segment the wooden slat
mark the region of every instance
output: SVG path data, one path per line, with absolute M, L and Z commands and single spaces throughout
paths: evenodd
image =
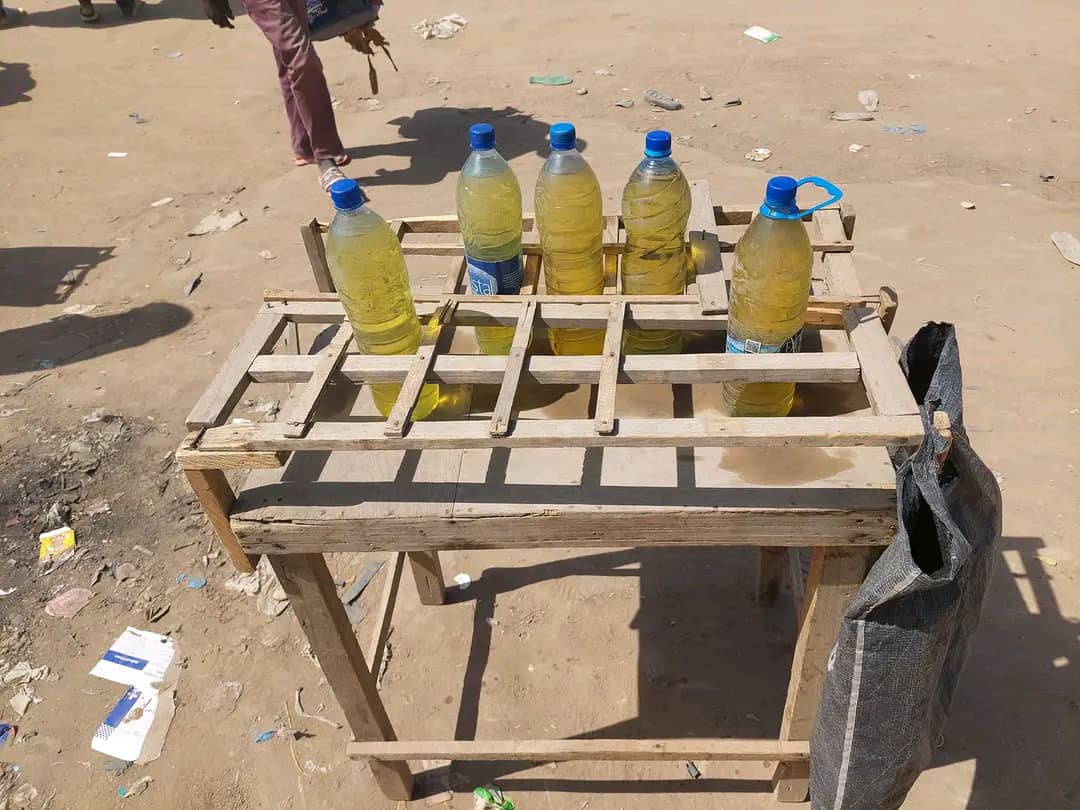
M 609 434 L 615 430 L 615 412 L 617 385 L 624 332 L 623 327 L 626 305 L 624 301 L 617 301 L 609 304 L 609 312 L 599 373 L 595 422 L 596 433 Z
M 875 414 L 890 415 L 918 414 L 918 408 L 909 386 L 896 359 L 892 346 L 876 312 L 870 309 L 855 309 L 844 312 L 844 322 L 852 345 L 860 358 L 862 381 Z
M 521 313 L 517 322 L 509 351 L 505 359 L 505 369 L 496 403 L 494 408 L 489 430 L 491 436 L 505 436 L 509 428 L 511 413 L 528 347 L 532 337 L 533 324 L 537 308 L 535 302 L 528 301 L 520 305 Z
M 443 287 L 441 299 L 448 295 L 455 295 L 461 290 L 462 280 L 466 267 L 466 263 L 463 257 L 451 262 Z
M 702 312 L 708 314 L 728 312 L 728 294 L 719 240 L 716 231 L 716 219 L 709 187 L 707 181 L 694 181 L 691 185 L 692 208 L 689 224 L 689 249 L 695 275 Z
M 199 447 L 212 451 L 451 449 L 494 447 L 581 447 L 610 446 L 639 447 L 747 447 L 794 446 L 827 447 L 918 445 L 924 434 L 919 416 L 857 416 L 765 418 L 706 417 L 666 419 L 620 419 L 618 432 L 605 437 L 595 434 L 593 419 L 518 420 L 513 432 L 504 437 L 491 437 L 487 421 L 426 421 L 414 423 L 406 436 L 389 436 L 379 422 L 316 422 L 303 438 L 287 438 L 277 424 L 229 425 L 207 430 Z
M 814 547 L 811 559 L 811 566 L 806 588 L 806 616 L 801 626 L 794 653 L 791 674 L 780 734 L 782 740 L 808 740 L 818 708 L 830 649 L 834 645 L 841 619 L 852 596 L 864 579 L 873 555 L 872 549 L 829 549 Z M 809 772 L 805 767 L 791 768 L 781 764 L 775 773 L 776 796 L 779 801 L 798 802 L 806 800 Z
M 181 448 L 175 452 L 174 457 L 178 467 L 185 470 L 266 469 L 283 467 L 290 455 L 286 452 L 246 453 L 239 457 L 235 454 L 206 452 L 198 449 Z
M 401 244 L 403 255 L 452 256 L 464 255 L 464 243 L 442 241 L 428 241 L 421 239 L 406 239 Z M 814 252 L 828 256 L 849 254 L 855 247 L 850 240 L 817 239 L 811 238 L 811 247 Z M 605 241 L 602 246 L 603 256 L 625 254 L 625 242 L 609 242 Z M 727 241 L 718 239 L 716 244 L 719 251 L 723 253 L 733 253 L 737 241 Z M 542 251 L 540 245 L 523 242 L 521 251 L 526 255 L 540 255 Z
M 316 362 L 312 374 L 303 390 L 294 398 L 289 406 L 289 411 L 283 422 L 285 435 L 293 437 L 301 436 L 306 432 L 317 405 L 332 377 L 342 362 L 354 336 L 352 325 L 347 321 L 341 324 L 325 349 L 313 356 Z
M 722 331 L 727 329 L 727 314 L 708 315 L 700 313 L 700 302 L 697 297 L 680 296 L 670 302 L 654 303 L 640 303 L 637 296 L 628 296 L 627 328 L 662 329 L 697 331 Z M 610 298 L 591 296 L 581 302 L 552 300 L 537 296 L 540 308 L 537 314 L 537 324 L 546 328 L 603 328 L 606 324 Z M 450 296 L 457 304 L 453 321 L 455 325 L 478 326 L 512 326 L 516 323 L 522 301 L 529 300 L 529 296 L 460 296 Z M 811 296 L 806 325 L 812 328 L 842 328 L 842 314 L 845 309 L 878 303 L 879 295 L 832 299 Z M 345 318 L 340 302 L 328 301 L 271 302 L 266 305 L 269 311 L 286 315 L 291 319 L 303 323 L 335 323 Z M 437 308 L 432 296 L 415 295 L 417 313 L 422 321 L 428 319 Z
M 445 759 L 455 761 L 483 761 L 494 760 L 548 762 L 577 761 L 808 761 L 810 755 L 808 742 L 782 742 L 770 739 L 698 738 L 694 739 L 641 739 L 507 740 L 361 742 L 348 742 L 346 751 L 349 758 L 360 760 L 399 761 L 429 759 Z
M 381 595 L 374 633 L 368 655 L 370 670 L 377 680 L 380 671 L 385 650 L 385 645 L 390 633 L 394 608 L 403 571 L 406 554 L 402 552 L 396 552 L 386 574 L 387 578 Z
M 603 254 L 605 281 L 605 293 L 615 293 L 617 283 L 619 258 L 617 254 Z M 619 215 L 609 215 L 604 217 L 603 243 L 616 243 L 619 239 L 620 223 L 621 219 Z
M 218 469 L 199 470 L 187 469 L 184 473 L 190 485 L 235 569 L 242 573 L 253 573 L 259 558 L 248 556 L 243 550 L 231 526 L 229 515 L 235 500 L 235 495 L 223 472 Z
M 397 398 L 383 427 L 383 433 L 387 438 L 402 437 L 432 364 L 436 351 L 436 345 L 421 345 L 413 357 L 409 370 L 405 377 Z
M 271 349 L 279 338 L 286 324 L 285 316 L 279 312 L 272 312 L 264 309 L 260 311 L 232 351 L 226 361 L 187 417 L 186 426 L 190 429 L 204 428 L 220 424 L 228 415 L 243 395 L 249 381 L 248 369 L 257 356 Z
M 851 383 L 860 380 L 859 356 L 852 352 L 807 353 L 803 354 L 745 354 L 629 355 L 622 357 L 617 382 L 644 384 L 700 384 L 726 382 L 814 382 Z M 602 360 L 599 356 L 561 356 L 529 355 L 522 369 L 522 381 L 532 384 L 595 384 L 599 383 Z M 426 380 L 450 384 L 499 384 L 506 368 L 504 358 L 479 355 L 440 355 L 436 359 Z M 346 382 L 398 382 L 403 380 L 412 364 L 412 356 L 382 356 L 349 354 L 337 374 L 337 379 Z M 312 356 L 264 355 L 251 365 L 250 377 L 261 383 L 305 382 L 310 376 L 318 359 Z
M 523 277 L 520 293 L 523 296 L 535 296 L 540 280 L 540 275 L 542 260 L 541 255 L 529 255 L 525 257 Z
M 301 228 L 301 234 L 312 272 L 318 289 L 324 292 L 334 292 L 335 288 L 328 263 L 322 234 L 327 230 L 317 219 L 313 219 Z
M 271 564 L 323 673 L 343 712 L 353 737 L 358 740 L 396 740 L 395 731 L 376 688 L 376 678 L 368 667 L 322 554 L 275 554 L 270 557 Z M 385 796 L 402 801 L 411 799 L 412 775 L 407 763 L 370 762 L 372 774 Z
M 758 492 L 760 499 L 773 501 L 773 507 L 736 507 L 687 509 L 598 506 L 588 511 L 547 507 L 540 511 L 501 516 L 407 517 L 335 517 L 313 521 L 301 518 L 254 518 L 233 514 L 232 526 L 244 549 L 253 553 L 408 551 L 411 559 L 418 554 L 451 550 L 556 549 L 731 546 L 804 547 L 810 537 L 820 547 L 883 546 L 894 540 L 896 529 L 896 505 L 892 492 L 861 493 L 837 491 L 831 499 L 835 507 L 796 508 L 792 505 L 807 497 L 792 487 Z M 543 487 L 536 487 L 538 500 L 544 498 Z
M 458 222 L 458 217 L 454 214 L 438 215 L 401 218 L 409 233 L 460 233 L 460 228 Z M 534 217 L 530 215 L 524 215 L 522 221 L 523 232 L 532 230 L 534 226 Z
M 831 295 L 859 294 L 860 287 L 854 263 L 850 255 L 846 253 L 827 252 L 823 254 L 824 274 Z M 821 241 L 846 242 L 843 223 L 839 209 L 829 208 L 814 213 L 814 221 L 818 227 Z

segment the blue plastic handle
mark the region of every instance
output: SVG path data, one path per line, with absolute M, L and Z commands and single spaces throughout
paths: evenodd
M 762 204 L 761 213 L 768 211 L 768 216 L 774 219 L 797 220 L 813 212 L 838 202 L 843 196 L 843 191 L 834 184 L 820 177 L 814 176 L 808 176 L 797 181 L 796 187 L 798 188 L 806 184 L 812 184 L 824 190 L 831 195 L 830 198 L 808 209 L 798 209 L 792 213 L 783 213 L 771 208 L 767 209 L 766 205 Z

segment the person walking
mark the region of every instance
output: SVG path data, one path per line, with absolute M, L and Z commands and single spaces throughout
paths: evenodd
M 324 190 L 345 174 L 338 168 L 350 162 L 338 134 L 332 102 L 320 59 L 309 36 L 306 0 L 242 0 L 248 15 L 268 40 L 273 50 L 290 130 L 294 161 L 297 167 L 316 163 L 320 173 L 320 183 Z M 218 27 L 232 29 L 235 17 L 228 0 L 201 0 L 207 16 Z

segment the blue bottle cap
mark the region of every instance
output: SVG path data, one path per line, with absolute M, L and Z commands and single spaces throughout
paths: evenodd
M 798 183 L 794 178 L 787 176 L 775 176 L 768 181 L 764 203 L 767 208 L 783 213 L 792 213 L 796 211 L 796 194 Z
M 337 210 L 342 211 L 353 211 L 364 205 L 368 199 L 355 179 L 339 179 L 331 184 L 329 189 L 331 200 Z
M 662 130 L 654 130 L 646 133 L 644 154 L 648 157 L 655 158 L 667 157 L 671 155 L 671 136 L 670 132 Z
M 483 150 L 495 148 L 495 132 L 494 127 L 490 124 L 483 123 L 472 125 L 469 130 L 469 145 L 472 150 Z
M 552 125 L 550 129 L 550 145 L 552 150 L 567 150 L 576 148 L 576 131 L 574 126 L 569 123 L 563 122 Z

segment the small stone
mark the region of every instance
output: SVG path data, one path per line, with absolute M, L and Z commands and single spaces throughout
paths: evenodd
M 965 201 L 960 202 L 961 207 L 967 210 L 972 210 L 976 208 L 976 204 L 972 201 Z
M 379 99 L 371 98 L 372 99 L 367 99 L 365 103 L 367 110 L 372 112 L 377 111 L 381 109 L 381 103 Z
M 276 257 L 274 253 L 269 250 L 263 250 L 258 252 L 258 256 L 262 259 L 268 261 L 274 260 Z
M 583 96 L 588 94 L 588 89 L 583 87 L 576 90 L 576 94 L 580 96 Z
M 702 85 L 699 88 L 699 99 L 703 101 L 709 101 L 713 99 L 712 95 L 706 87 Z
M 848 148 L 848 151 L 852 153 L 857 153 L 861 151 L 866 148 L 865 145 L 860 144 L 856 143 L 851 143 Z
M 628 109 L 633 107 L 634 103 L 633 99 L 629 98 L 623 98 L 615 101 L 615 106 Z

